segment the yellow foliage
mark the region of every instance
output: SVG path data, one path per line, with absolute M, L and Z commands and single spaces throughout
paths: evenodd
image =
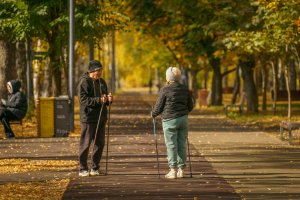
M 78 161 L 70 160 L 39 160 L 19 159 L 1 159 L 0 162 L 0 174 L 13 173 L 31 172 L 38 171 L 51 171 L 68 170 L 75 169 L 78 164 Z
M 40 200 L 47 199 L 61 199 L 65 191 L 70 180 L 68 179 L 65 179 L 61 180 L 55 180 L 39 182 L 14 183 L 10 183 L 2 185 L 0 185 L 0 195 L 1 199 L 5 200 L 16 199 L 42 199 Z

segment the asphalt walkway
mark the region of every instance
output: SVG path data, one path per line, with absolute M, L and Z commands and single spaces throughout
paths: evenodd
M 244 199 L 263 199 L 267 200 L 284 199 L 300 199 L 300 150 L 298 146 L 290 146 L 287 141 L 282 141 L 268 135 L 260 131 L 239 125 L 229 121 L 225 118 L 212 115 L 206 116 L 200 115 L 198 116 L 190 116 L 190 128 L 189 137 L 195 147 L 212 165 L 217 171 L 219 175 L 223 177 L 236 191 Z

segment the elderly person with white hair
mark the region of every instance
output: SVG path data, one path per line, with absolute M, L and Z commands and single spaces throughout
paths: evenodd
M 165 142 L 167 147 L 168 163 L 170 168 L 170 172 L 164 177 L 172 179 L 177 178 L 182 178 L 185 176 L 184 169 L 186 166 L 186 142 L 188 135 L 188 114 L 193 110 L 193 104 L 191 96 L 187 87 L 179 83 L 179 80 L 181 73 L 180 69 L 173 67 L 167 68 L 166 75 L 167 85 L 161 88 L 156 104 L 153 110 L 150 115 L 153 117 L 155 117 L 162 113 L 162 120 Z

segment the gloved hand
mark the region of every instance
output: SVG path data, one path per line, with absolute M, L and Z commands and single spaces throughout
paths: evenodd
M 7 106 L 6 105 L 6 100 L 5 99 L 1 99 L 1 105 Z

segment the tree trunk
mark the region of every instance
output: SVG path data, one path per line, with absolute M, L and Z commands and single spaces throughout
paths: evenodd
M 52 84 L 53 96 L 55 97 L 59 97 L 57 96 L 61 95 L 61 69 L 59 63 L 60 62 L 59 58 L 61 55 L 61 49 L 57 49 L 57 47 L 55 46 L 59 39 L 58 35 L 59 29 L 59 28 L 60 27 L 56 26 L 52 28 L 51 31 L 46 32 L 47 40 L 48 38 L 49 48 L 51 51 L 49 54 L 50 61 L 50 65 L 52 77 Z M 56 19 L 57 15 L 56 11 L 59 11 L 60 8 L 58 7 L 53 7 L 53 12 L 49 14 L 50 19 L 54 21 Z
M 227 73 L 224 77 L 224 87 L 226 87 L 227 89 L 228 85 L 228 76 Z M 228 67 L 226 66 L 224 66 L 224 73 L 228 71 Z
M 276 74 L 277 76 L 276 69 L 275 65 L 273 61 L 270 62 L 272 68 L 273 80 L 273 91 L 274 95 L 273 100 L 273 105 L 272 107 L 274 117 L 276 114 L 276 109 L 277 93 L 277 81 Z
M 75 63 L 74 76 L 74 81 L 75 89 L 79 83 L 79 79 L 82 74 L 83 74 L 84 70 L 84 60 L 83 60 L 81 55 L 79 54 L 75 56 L 75 61 L 76 65 Z M 76 89 L 74 94 L 78 94 L 77 93 Z
M 288 49 L 288 45 L 286 45 L 286 58 L 285 73 L 286 85 L 288 96 L 288 117 L 290 120 L 291 114 L 291 100 L 290 85 L 289 85 L 290 83 L 288 71 L 289 58 Z
M 16 43 L 16 64 L 17 74 L 17 78 L 21 83 L 21 89 L 20 89 L 27 97 L 27 88 L 26 65 L 26 50 L 24 41 L 20 41 Z
M 11 65 L 9 65 L 10 72 L 11 72 L 10 76 L 10 80 L 12 80 L 17 79 L 17 75 L 16 71 L 17 73 L 16 62 L 16 43 L 14 43 L 11 41 L 10 53 Z
M 274 78 L 275 78 L 276 86 L 276 90 L 279 90 L 279 83 L 278 85 L 279 81 L 278 78 L 279 64 L 278 58 L 275 58 L 273 62 L 274 66 L 274 68 L 273 73 L 276 73 L 274 74 L 273 75 L 273 80 L 274 83 Z M 273 86 L 274 86 L 274 84 L 273 82 Z M 275 77 L 274 76 L 275 75 Z
M 39 85 L 40 74 L 41 64 L 38 59 L 34 61 L 35 65 L 34 63 L 33 78 L 33 87 L 34 101 L 36 107 L 37 100 L 39 96 L 40 84 Z M 37 52 L 40 52 L 41 48 L 41 42 L 38 38 L 37 45 Z
M 240 66 L 243 72 L 244 76 L 244 88 L 246 93 L 247 105 L 247 112 L 254 112 L 258 113 L 258 97 L 254 81 L 253 76 L 253 68 L 255 67 L 255 63 L 254 59 L 246 61 L 241 61 L 240 59 Z
M 260 76 L 259 78 L 260 72 L 259 74 L 260 70 L 259 68 L 255 68 L 254 73 L 255 80 L 255 84 L 257 92 L 258 94 L 259 92 L 259 80 Z M 254 62 L 258 63 L 257 60 Z
M 240 84 L 239 69 L 240 69 L 239 65 L 236 65 L 236 75 L 234 89 L 232 98 L 231 103 L 231 104 L 235 104 L 236 100 L 236 97 L 238 93 L 239 95 L 240 88 Z
M 55 58 L 55 52 L 51 52 L 49 56 L 50 58 L 50 62 L 52 70 L 52 82 L 53 96 L 55 97 L 59 97 L 57 96 L 61 95 L 61 71 L 58 64 L 57 65 L 58 61 Z
M 290 75 L 289 80 L 290 78 L 289 85 L 290 90 L 295 90 L 297 89 L 296 86 L 297 75 L 296 70 L 295 59 L 290 59 L 289 62 L 289 69 Z
M 10 67 L 7 66 L 13 66 L 12 59 L 12 43 L 9 41 L 0 40 L 0 82 L 0 98 L 3 99 L 7 99 L 7 83 L 10 79 L 11 75 L 11 71 L 12 71 Z
M 299 81 L 300 83 L 300 72 L 298 70 L 297 75 Z M 300 90 L 300 84 L 298 84 L 297 89 Z
M 281 80 L 280 84 L 281 82 L 280 86 L 280 90 L 287 90 L 286 84 L 285 73 L 286 72 L 282 71 L 281 76 Z M 284 70 L 284 67 L 283 68 Z
M 210 57 L 209 61 L 214 73 L 213 75 L 212 90 L 212 105 L 222 105 L 222 76 L 220 70 L 220 59 L 218 58 L 214 58 L 213 55 L 212 56 L 208 56 Z
M 288 69 L 287 64 L 285 67 L 285 76 L 287 89 L 288 95 L 288 117 L 290 120 L 291 114 L 291 97 L 289 84 Z
M 198 97 L 198 93 L 197 95 L 198 91 L 197 84 L 196 75 L 196 71 L 194 69 L 190 68 L 188 70 L 188 76 L 189 88 L 192 92 L 195 99 L 199 98 Z
M 264 55 L 260 60 L 260 68 L 262 76 L 262 98 L 263 96 L 262 101 L 262 114 L 263 116 L 266 110 L 266 102 L 267 86 L 267 70 L 266 63 Z
M 204 89 L 207 90 L 207 75 L 208 77 L 207 69 L 205 69 L 204 72 Z
M 50 67 L 49 62 L 49 58 L 46 58 L 45 61 L 44 76 L 43 92 L 42 96 L 45 98 L 48 97 L 52 96 L 50 94 L 51 78 Z
M 62 80 L 61 83 L 61 93 L 62 95 L 66 95 L 70 94 L 68 92 L 68 69 L 67 54 L 64 48 L 62 48 L 61 59 L 60 57 L 61 63 L 63 66 L 61 70 L 61 76 L 62 74 L 61 78 Z
M 105 41 L 103 37 L 102 40 L 102 59 L 103 73 L 103 79 L 106 80 L 106 75 L 105 71 L 108 71 L 106 70 L 105 69 L 105 53 L 106 55 L 105 48 Z

